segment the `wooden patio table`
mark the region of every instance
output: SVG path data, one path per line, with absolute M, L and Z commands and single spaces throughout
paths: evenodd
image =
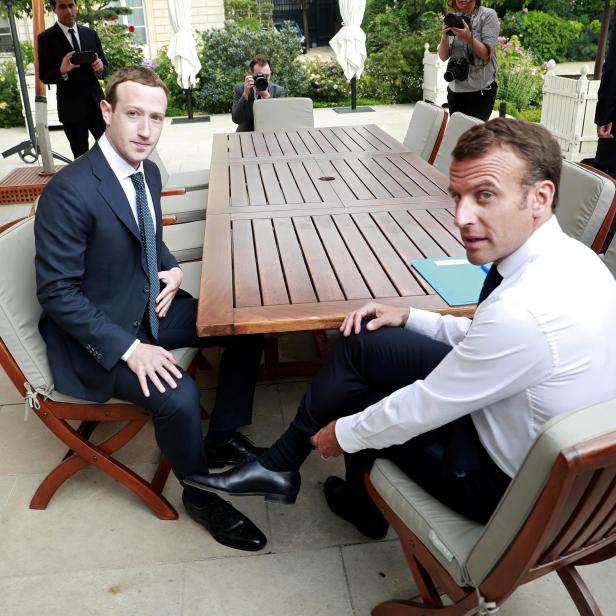
M 349 311 L 373 300 L 428 309 L 451 314 L 472 314 L 473 306 L 451 308 L 410 265 L 411 260 L 426 257 L 463 256 L 465 252 L 453 223 L 452 201 L 447 193 L 447 178 L 375 125 L 226 134 L 214 136 L 197 328 L 200 336 L 251 333 L 271 333 L 336 328 Z

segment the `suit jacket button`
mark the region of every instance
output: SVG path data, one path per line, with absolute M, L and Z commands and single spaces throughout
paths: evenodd
M 140 324 L 140 321 L 137 320 L 133 322 L 133 326 L 134 328 L 138 328 Z
M 148 285 L 146 285 L 145 287 L 144 285 L 143 292 L 145 293 L 149 293 L 150 289 Z

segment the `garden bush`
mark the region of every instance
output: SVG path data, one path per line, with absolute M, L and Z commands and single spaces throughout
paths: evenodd
M 310 80 L 310 89 L 309 96 L 315 101 L 335 102 L 346 100 L 350 97 L 351 86 L 344 75 L 342 67 L 335 61 L 323 61 L 317 59 L 305 61 L 304 65 Z
M 19 94 L 19 86 L 15 60 L 8 60 L 0 63 L 0 128 L 6 128 L 18 126 L 23 126 L 25 123 L 22 114 L 22 106 Z
M 516 13 L 507 13 L 501 23 L 501 35 L 508 37 L 515 35 L 520 39 L 525 49 L 532 53 L 535 58 L 542 61 L 553 59 L 557 62 L 564 62 L 567 58 L 567 52 L 569 45 L 579 37 L 584 26 L 579 22 L 566 20 L 554 14 L 550 14 L 539 11 L 523 11 Z
M 154 70 L 165 83 L 168 89 L 168 99 L 167 116 L 185 115 L 187 111 L 186 94 L 177 82 L 177 74 L 170 59 L 167 57 L 168 45 L 164 45 L 159 51 L 153 62 L 145 60 L 143 64 Z M 199 73 L 197 76 L 197 84 L 193 92 L 193 108 L 195 105 L 195 93 L 199 88 Z
M 284 87 L 286 96 L 307 96 L 311 90 L 307 73 L 302 63 L 294 61 L 301 52 L 299 42 L 286 25 L 280 31 L 270 30 L 252 30 L 228 24 L 224 29 L 206 31 L 202 33 L 200 61 L 202 65 L 200 75 L 200 88 L 195 93 L 195 100 L 198 109 L 211 113 L 227 113 L 231 111 L 234 85 L 244 81 L 251 58 L 258 53 L 265 55 L 272 60 L 272 81 Z
M 113 22 L 100 25 L 97 28 L 102 47 L 109 63 L 109 72 L 110 74 L 124 67 L 134 65 L 138 65 L 142 63 L 144 58 L 141 48 L 135 44 L 133 34 L 134 30 L 134 26 L 127 26 L 113 21 Z

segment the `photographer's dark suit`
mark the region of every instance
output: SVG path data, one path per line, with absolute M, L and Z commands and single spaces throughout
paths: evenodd
M 38 34 L 39 79 L 46 84 L 55 84 L 57 88 L 57 105 L 59 117 L 75 158 L 88 151 L 88 131 L 97 139 L 104 133 L 105 126 L 100 109 L 100 102 L 103 98 L 103 93 L 97 77 L 90 65 L 83 65 L 73 69 L 67 73 L 67 79 L 63 79 L 60 70 L 62 60 L 73 48 L 58 23 Z M 84 26 L 76 25 L 82 51 L 94 51 L 104 64 L 103 78 L 107 73 L 108 63 L 99 38 L 95 31 Z
M 614 137 L 610 139 L 599 138 L 595 160 L 592 164 L 616 178 L 616 28 L 613 19 L 612 31 L 608 50 L 603 69 L 600 86 L 598 92 L 598 98 L 595 115 L 595 125 L 600 126 L 612 123 L 612 133 Z
M 247 99 L 243 97 L 244 87 L 244 83 L 234 85 L 234 97 L 232 111 L 232 121 L 238 125 L 236 132 L 248 132 L 254 130 L 254 125 L 253 106 L 255 98 L 253 90 Z M 268 86 L 268 92 L 271 98 L 284 97 L 284 89 L 280 86 L 274 83 L 270 82 Z

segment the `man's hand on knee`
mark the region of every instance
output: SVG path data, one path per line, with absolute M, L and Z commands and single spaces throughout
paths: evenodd
M 369 320 L 365 328 L 370 331 L 376 330 L 384 326 L 391 327 L 403 327 L 408 319 L 409 313 L 409 308 L 399 307 L 369 302 L 361 308 L 350 313 L 346 316 L 339 329 L 344 336 L 348 336 L 353 332 L 358 335 L 361 330 L 361 324 L 364 319 Z
M 132 352 L 127 360 L 127 365 L 137 376 L 143 393 L 146 397 L 150 396 L 147 380 L 149 378 L 159 392 L 163 393 L 166 391 L 161 379 L 167 383 L 173 390 L 177 387 L 175 379 L 183 378 L 181 372 L 178 370 L 176 361 L 171 353 L 162 347 L 141 343 L 139 343 Z
M 336 421 L 332 421 L 310 438 L 310 442 L 320 453 L 322 458 L 337 457 L 341 455 L 343 451 L 338 442 L 335 431 L 335 427 Z

